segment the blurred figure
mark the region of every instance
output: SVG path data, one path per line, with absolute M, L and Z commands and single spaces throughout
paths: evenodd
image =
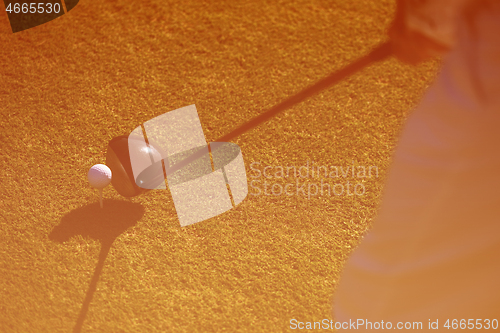
M 344 329 L 370 330 L 378 322 L 378 330 L 389 327 L 380 327 L 380 322 L 391 322 L 392 329 L 398 328 L 396 323 L 423 322 L 419 330 L 429 331 L 429 324 L 443 331 L 452 330 L 452 319 L 465 320 L 468 329 L 486 328 L 488 318 L 491 331 L 495 324 L 493 319 L 500 321 L 500 26 L 500 0 L 495 0 L 399 0 L 396 17 L 389 31 L 396 55 L 401 61 L 416 64 L 438 54 L 444 56 L 441 71 L 417 108 L 410 114 L 395 152 L 378 215 L 370 230 L 345 265 L 334 299 L 334 315 L 338 324 L 367 321 L 373 325 L 350 326 L 344 325 Z M 449 329 L 445 327 L 448 318 Z

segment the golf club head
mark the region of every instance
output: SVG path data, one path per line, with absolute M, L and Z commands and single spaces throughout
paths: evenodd
M 144 154 L 144 158 L 150 159 L 149 155 L 150 151 L 146 151 L 143 146 L 141 148 L 141 141 L 137 140 L 139 145 L 135 146 L 129 144 L 129 135 L 123 135 L 113 138 L 108 144 L 106 158 L 106 164 L 111 170 L 113 175 L 111 183 L 112 185 L 119 194 L 125 197 L 132 197 L 137 196 L 149 191 L 150 189 L 141 188 L 135 183 L 130 157 L 130 153 L 129 149 L 142 149 L 136 153 Z M 154 155 L 162 156 L 155 147 L 155 145 L 150 143 L 149 147 Z M 134 140 L 133 136 L 130 140 Z

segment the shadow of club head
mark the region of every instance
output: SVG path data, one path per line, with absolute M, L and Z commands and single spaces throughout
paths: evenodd
M 60 224 L 53 228 L 49 235 L 49 239 L 61 243 L 67 241 L 71 238 L 78 235 L 98 240 L 103 244 L 110 244 L 119 236 L 129 228 L 135 226 L 144 214 L 144 209 L 142 205 L 135 203 L 125 201 L 113 200 L 104 200 L 104 208 L 100 208 L 99 203 L 94 203 L 75 209 L 64 216 L 61 220 Z

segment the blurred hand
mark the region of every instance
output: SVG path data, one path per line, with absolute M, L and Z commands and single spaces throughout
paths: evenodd
M 395 18 L 391 26 L 388 31 L 388 34 L 392 44 L 394 54 L 400 61 L 414 65 L 418 64 L 433 57 L 446 53 L 449 49 L 447 46 L 440 43 L 415 30 L 408 28 L 406 24 L 404 2 L 403 0 L 399 0 Z

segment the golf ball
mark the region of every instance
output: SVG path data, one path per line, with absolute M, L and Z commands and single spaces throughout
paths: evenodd
M 88 180 L 91 186 L 97 189 L 102 189 L 108 185 L 109 185 L 111 181 L 112 173 L 109 167 L 103 164 L 96 164 L 89 169 L 88 176 Z

